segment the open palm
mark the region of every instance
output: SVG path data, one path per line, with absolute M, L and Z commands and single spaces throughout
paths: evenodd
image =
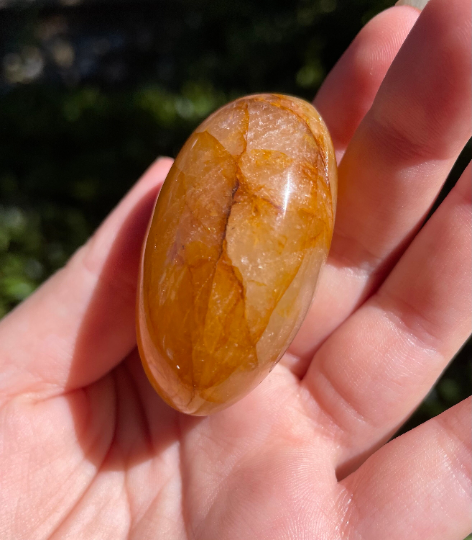
M 470 78 L 470 0 L 432 0 L 421 16 L 411 7 L 395 7 L 379 15 L 364 28 L 325 82 L 315 102 L 330 128 L 341 167 L 338 212 L 332 248 L 314 303 L 299 334 L 273 373 L 250 395 L 223 412 L 202 419 L 183 415 L 164 405 L 145 378 L 135 347 L 134 312 L 140 248 L 156 194 L 172 161 L 164 158 L 155 163 L 71 262 L 0 324 L 0 535 L 1 539 L 148 539 L 243 540 L 320 539 L 461 540 L 470 530 L 470 399 L 403 436 L 384 444 L 424 397 L 470 331 L 471 214 L 470 165 L 448 197 L 420 231 L 421 226 L 450 169 L 471 132 Z

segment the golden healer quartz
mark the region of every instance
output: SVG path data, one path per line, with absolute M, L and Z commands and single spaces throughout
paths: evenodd
M 137 331 L 139 351 L 147 375 L 156 390 L 169 405 L 184 413 L 206 415 L 225 408 L 245 395 L 266 377 L 290 344 L 301 324 L 311 303 L 320 268 L 327 257 L 333 230 L 337 183 L 335 157 L 327 128 L 314 107 L 301 99 L 275 94 L 261 94 L 238 99 L 216 111 L 195 130 L 178 155 L 159 194 L 143 250 L 138 291 Z

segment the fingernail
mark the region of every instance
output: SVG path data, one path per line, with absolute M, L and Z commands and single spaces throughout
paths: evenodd
M 421 10 L 425 7 L 429 0 L 398 0 L 395 5 L 408 5 L 416 8 L 420 10 Z

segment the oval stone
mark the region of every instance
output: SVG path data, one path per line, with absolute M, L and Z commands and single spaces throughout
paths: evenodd
M 177 156 L 158 197 L 143 250 L 138 293 L 137 333 L 140 354 L 147 376 L 158 393 L 171 406 L 184 413 L 206 415 L 225 408 L 245 395 L 264 379 L 284 353 L 300 327 L 311 303 L 320 269 L 328 254 L 334 223 L 337 180 L 335 157 L 327 128 L 314 107 L 301 99 L 275 94 L 261 94 L 238 99 L 215 112 L 196 129 Z

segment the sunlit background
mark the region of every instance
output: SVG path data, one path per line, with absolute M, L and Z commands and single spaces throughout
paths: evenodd
M 0 0 L 0 318 L 27 296 L 54 271 L 63 265 L 74 250 L 83 243 L 149 164 L 159 155 L 175 155 L 194 127 L 215 108 L 240 95 L 262 91 L 277 91 L 297 95 L 311 100 L 324 77 L 362 26 L 374 15 L 392 3 L 380 0 L 63 0 Z M 472 347 L 469 341 L 404 429 L 408 429 L 467 397 L 472 381 Z M 447 183 L 449 189 L 471 158 L 472 147 L 468 144 Z

